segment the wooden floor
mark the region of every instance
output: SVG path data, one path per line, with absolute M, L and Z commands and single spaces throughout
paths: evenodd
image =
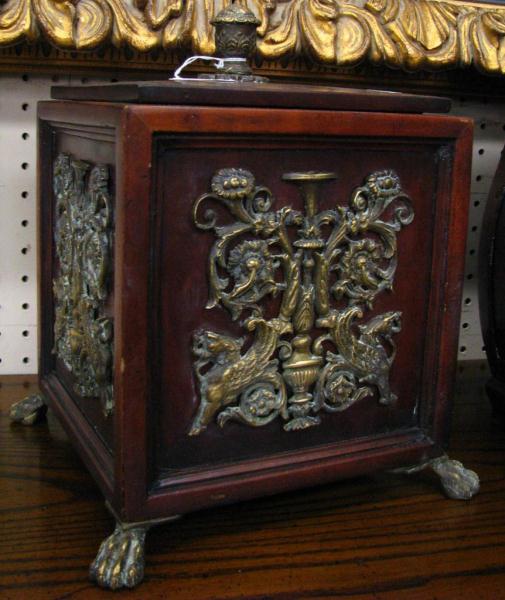
M 437 480 L 427 473 L 408 477 L 389 474 L 361 478 L 194 514 L 175 523 L 152 530 L 147 539 L 146 581 L 135 591 L 117 592 L 126 598 L 153 599 L 312 599 L 327 598 L 415 600 L 424 599 L 505 600 L 505 428 L 494 421 L 479 382 L 482 378 L 480 370 L 460 383 L 456 406 L 451 454 L 481 475 L 482 487 L 480 494 L 468 503 L 443 498 Z M 3 381 L 0 391 L 0 599 L 84 599 L 111 598 L 114 593 L 95 588 L 87 579 L 87 568 L 103 538 L 111 532 L 113 525 L 98 491 L 53 416 L 37 427 L 10 426 L 6 416 L 9 404 L 35 389 L 34 383 L 26 387 L 13 380 Z

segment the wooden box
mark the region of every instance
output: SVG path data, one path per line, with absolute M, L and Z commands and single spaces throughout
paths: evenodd
M 54 91 L 61 100 L 39 104 L 40 387 L 48 403 L 60 419 L 119 522 L 116 531 L 103 545 L 90 571 L 99 584 L 111 587 L 132 586 L 142 578 L 144 533 L 150 525 L 198 509 L 385 469 L 434 467 L 452 497 L 469 497 L 478 489 L 477 475 L 445 457 L 458 332 L 469 190 L 472 126 L 468 119 L 422 113 L 448 110 L 446 100 L 387 93 L 298 86 L 176 82 L 167 84 L 129 84 Z M 13 409 L 14 419 L 32 421 L 42 410 L 33 397 Z

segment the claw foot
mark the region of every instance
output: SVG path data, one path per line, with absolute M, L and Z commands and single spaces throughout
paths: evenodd
M 102 587 L 115 590 L 124 587 L 132 588 L 142 581 L 144 574 L 144 548 L 145 538 L 148 527 L 144 526 L 124 528 L 118 524 L 113 534 L 102 543 L 95 559 L 90 567 L 90 578 Z
M 34 394 L 14 403 L 10 408 L 9 416 L 12 422 L 19 423 L 29 426 L 33 425 L 43 419 L 47 411 L 47 406 L 42 395 L 38 394 Z
M 434 472 L 440 477 L 442 486 L 448 497 L 454 499 L 467 500 L 473 497 L 479 491 L 480 485 L 478 475 L 473 471 L 465 468 L 461 462 L 449 459 L 446 455 L 431 461 L 430 465 Z

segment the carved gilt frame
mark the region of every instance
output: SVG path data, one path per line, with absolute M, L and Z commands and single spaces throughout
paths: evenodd
M 505 74 L 505 7 L 495 3 L 451 0 L 242 0 L 261 20 L 258 35 L 259 60 L 292 65 L 301 60 L 315 67 L 347 68 L 362 62 L 410 71 L 462 69 L 473 66 L 484 74 Z M 213 54 L 215 50 L 211 18 L 232 0 L 0 0 L 0 66 L 12 69 L 23 64 L 58 64 L 76 61 L 81 65 L 119 64 L 127 69 L 129 61 L 135 69 L 158 61 L 167 69 L 179 62 L 181 53 Z

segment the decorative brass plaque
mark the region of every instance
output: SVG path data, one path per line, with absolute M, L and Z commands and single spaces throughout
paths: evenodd
M 53 283 L 55 307 L 54 336 L 54 351 L 76 378 L 75 391 L 84 397 L 101 398 L 106 414 L 113 410 L 112 368 L 113 356 L 113 323 L 106 313 L 112 269 L 112 203 L 109 191 L 109 171 L 107 165 L 92 165 L 87 162 L 76 160 L 65 154 L 59 154 L 54 165 L 55 226 L 54 231 L 55 250 L 58 261 L 58 274 Z
M 395 355 L 394 335 L 401 330 L 401 312 L 392 311 L 364 320 L 365 311 L 372 309 L 375 298 L 384 290 L 391 290 L 397 263 L 397 234 L 402 227 L 411 223 L 414 215 L 410 200 L 401 187 L 399 177 L 391 170 L 372 173 L 352 194 L 348 208 L 336 205 L 335 209 L 319 211 L 318 205 L 321 183 L 335 178 L 335 174 L 312 172 L 284 174 L 283 179 L 298 186 L 304 202 L 304 213 L 285 206 L 274 212 L 270 209 L 275 200 L 268 188 L 256 185 L 254 175 L 243 168 L 220 169 L 212 178 L 211 191 L 197 199 L 193 208 L 193 218 L 197 228 L 213 231 L 217 238 L 209 254 L 210 295 L 207 308 L 211 309 L 220 304 L 229 311 L 233 320 L 243 317 L 244 330 L 254 333 L 253 344 L 209 330 L 195 332 L 193 342 L 194 364 L 200 395 L 200 405 L 189 434 L 198 435 L 216 415 L 220 427 L 232 418 L 252 426 L 262 426 L 281 416 L 286 431 L 303 429 L 320 423 L 319 411 L 340 412 L 367 396 L 376 395 L 380 404 L 391 404 L 396 398 L 389 386 L 389 371 Z M 208 207 L 201 221 L 198 215 L 201 203 L 212 200 L 224 206 L 236 221 L 218 226 L 216 212 Z M 268 297 L 278 297 L 267 308 L 264 303 Z M 267 317 L 274 306 L 275 316 Z

